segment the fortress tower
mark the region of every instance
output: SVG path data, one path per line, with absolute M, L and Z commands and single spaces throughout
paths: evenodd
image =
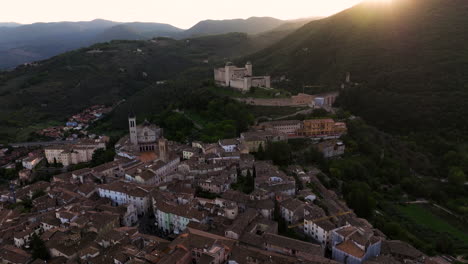
M 250 61 L 248 61 L 245 66 L 246 71 L 246 75 L 249 76 L 253 76 L 253 67 Z
M 136 117 L 134 114 L 130 114 L 128 118 L 129 124 L 130 142 L 134 145 L 138 145 L 137 127 L 136 124 Z

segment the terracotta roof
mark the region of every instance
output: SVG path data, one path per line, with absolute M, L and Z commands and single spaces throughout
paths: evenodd
M 289 211 L 296 212 L 297 210 L 301 210 L 304 208 L 305 204 L 305 203 L 297 199 L 289 199 L 282 201 L 280 204 L 280 206 L 285 208 L 289 210 Z
M 407 243 L 397 240 L 389 240 L 387 241 L 383 241 L 382 244 L 381 251 L 382 249 L 382 254 L 388 254 L 404 256 L 409 258 L 416 259 L 424 255 L 423 254 L 423 253 Z
M 259 125 L 267 125 L 278 126 L 293 125 L 297 125 L 302 123 L 302 121 L 298 120 L 276 120 L 278 121 L 274 121 L 264 122 Z
M 314 244 L 294 239 L 289 238 L 287 237 L 268 233 L 264 235 L 266 245 L 267 244 L 269 244 L 284 248 L 293 249 L 297 251 L 305 252 L 309 254 L 316 255 L 322 255 L 322 250 L 321 246 Z
M 365 255 L 365 251 L 358 247 L 355 243 L 350 240 L 347 240 L 343 242 L 342 243 L 335 246 L 338 249 L 348 254 L 358 258 L 360 259 L 361 258 Z
M 31 255 L 26 252 L 23 250 L 15 247 L 11 245 L 5 245 L 0 248 L 0 259 L 5 260 L 11 263 L 28 263 L 31 259 Z

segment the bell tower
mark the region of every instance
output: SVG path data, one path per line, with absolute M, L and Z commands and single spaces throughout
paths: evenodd
M 163 161 L 164 162 L 168 162 L 169 158 L 168 157 L 168 148 L 167 139 L 163 138 L 160 138 L 158 142 L 159 152 L 159 159 Z
M 133 145 L 138 145 L 137 129 L 136 124 L 136 117 L 134 114 L 130 114 L 128 118 L 129 125 L 130 141 Z

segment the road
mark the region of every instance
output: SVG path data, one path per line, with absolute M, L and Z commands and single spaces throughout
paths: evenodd
M 293 117 L 297 115 L 302 114 L 306 115 L 312 113 L 313 109 L 304 109 L 306 110 L 301 110 L 297 112 L 287 115 L 273 118 L 271 117 L 265 116 L 261 116 L 256 118 L 255 123 L 257 124 L 259 120 L 264 119 L 272 121 L 277 120 L 281 120 L 286 118 Z

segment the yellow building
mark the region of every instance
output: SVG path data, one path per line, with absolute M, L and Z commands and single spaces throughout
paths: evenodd
M 310 120 L 304 120 L 302 128 L 298 132 L 299 136 L 312 137 L 338 136 L 340 136 L 347 132 L 346 124 L 341 122 L 336 122 L 332 119 L 314 119 Z

